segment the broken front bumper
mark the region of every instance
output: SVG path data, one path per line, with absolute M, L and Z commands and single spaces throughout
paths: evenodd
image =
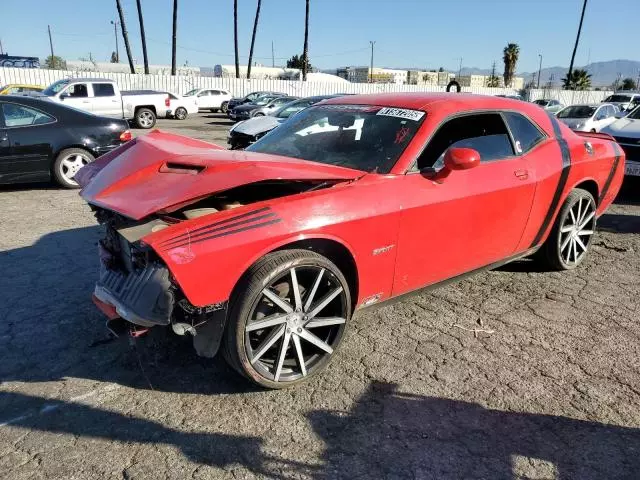
M 103 265 L 101 267 L 100 278 L 95 287 L 94 296 L 101 302 L 113 306 L 117 315 L 132 323 L 147 327 L 170 324 L 175 301 L 171 286 L 168 269 L 160 265 L 150 264 L 144 268 L 135 270 L 129 273 L 109 269 Z

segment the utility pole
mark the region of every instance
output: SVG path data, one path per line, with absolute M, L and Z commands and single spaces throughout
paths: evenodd
M 0 55 L 4 54 L 2 43 L 1 38 L 0 41 Z
M 51 57 L 51 64 L 49 65 L 53 66 L 54 58 L 54 52 L 53 48 L 51 32 L 50 25 L 48 25 L 48 33 L 50 45 Z
M 540 60 L 539 61 L 539 67 L 537 83 L 537 87 L 539 90 L 540 86 L 541 67 L 542 65 L 542 54 L 538 54 Z
M 116 19 L 116 21 L 110 21 L 110 23 L 115 26 L 114 27 L 115 44 L 116 48 L 116 63 L 119 63 L 119 56 L 118 37 L 117 28 L 119 23 Z
M 370 69 L 369 83 L 373 83 L 373 68 L 374 50 L 374 46 L 376 42 L 374 41 L 370 41 L 371 49 Z
M 579 42 L 585 12 L 587 4 L 587 0 L 584 0 L 582 11 L 580 19 L 579 26 L 574 47 L 567 76 L 567 83 L 568 87 L 571 87 L 571 82 L 574 62 L 577 49 Z
M 137 10 L 138 14 L 142 45 L 144 66 L 144 70 L 145 74 L 149 74 L 149 68 L 147 52 L 146 41 L 146 37 L 144 28 L 144 24 L 141 4 L 141 0 L 137 0 Z
M 274 48 L 274 44 L 273 39 L 271 43 L 272 57 L 272 67 L 275 67 L 275 63 Z
M 458 74 L 456 78 L 456 80 L 458 80 L 459 81 L 461 74 L 462 65 L 463 57 L 460 57 L 460 60 Z

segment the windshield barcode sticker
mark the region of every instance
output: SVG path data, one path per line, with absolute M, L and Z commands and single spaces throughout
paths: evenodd
M 406 109 L 399 108 L 383 107 L 375 115 L 381 115 L 394 117 L 418 121 L 424 116 L 425 112 L 421 111 Z

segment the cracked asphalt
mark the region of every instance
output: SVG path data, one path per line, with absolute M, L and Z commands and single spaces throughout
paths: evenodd
M 89 300 L 98 268 L 96 243 L 101 235 L 90 212 L 75 192 L 39 185 L 0 188 L 0 479 L 304 478 L 315 479 L 599 479 L 640 479 L 640 182 L 627 182 L 617 202 L 600 220 L 590 257 L 575 272 L 539 272 L 531 262 L 521 261 L 353 318 L 345 342 L 326 372 L 299 388 L 275 392 L 255 389 L 218 359 L 196 358 L 189 340 L 158 330 L 134 342 L 108 337 L 102 317 Z M 202 114 L 183 123 L 161 121 L 159 125 L 223 144 L 227 123 L 219 115 Z

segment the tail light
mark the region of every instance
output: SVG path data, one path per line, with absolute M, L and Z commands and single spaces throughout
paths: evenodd
M 166 107 L 170 107 L 170 98 L 167 96 L 165 99 L 165 105 Z
M 127 142 L 131 140 L 132 140 L 132 133 L 128 130 L 125 131 L 121 133 L 119 138 L 121 142 Z

